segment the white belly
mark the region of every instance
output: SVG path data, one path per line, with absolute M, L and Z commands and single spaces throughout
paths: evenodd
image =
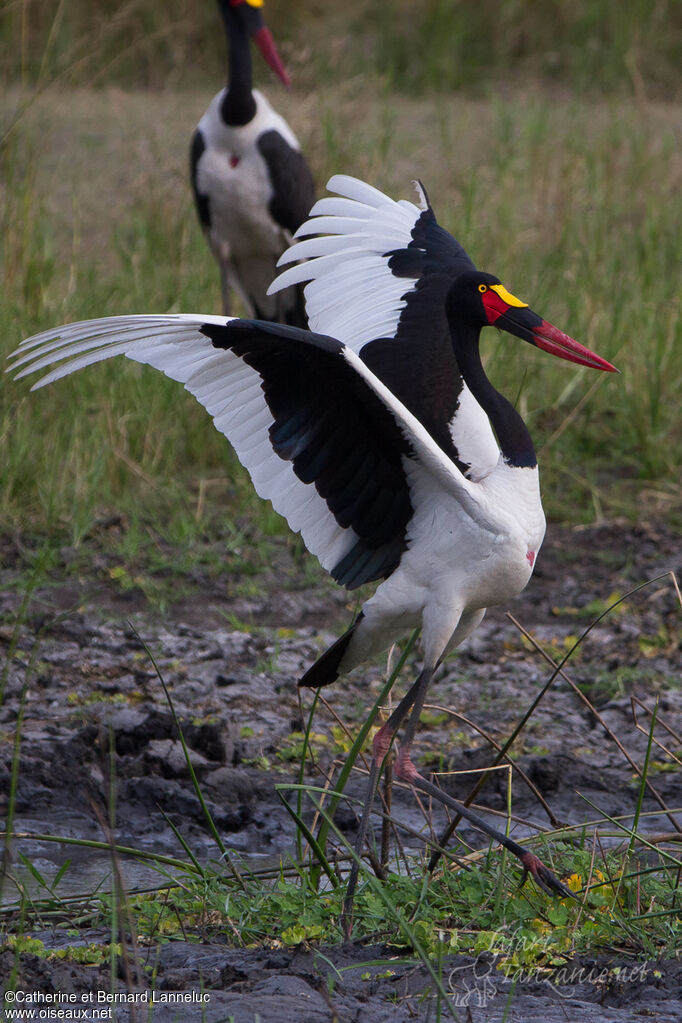
M 426 473 L 413 490 L 413 495 L 419 502 L 411 524 L 408 546 L 398 567 L 362 608 L 365 618 L 349 651 L 354 663 L 380 652 L 410 629 L 421 626 L 425 658 L 435 662 L 450 645 L 461 618 L 478 623 L 485 608 L 511 600 L 524 589 L 531 576 L 536 555 L 544 535 L 544 516 L 540 502 L 537 469 L 507 469 L 503 467 L 479 485 L 488 488 L 490 501 L 499 509 L 498 526 L 494 532 L 464 513 L 456 498 L 443 492 Z
M 264 159 L 253 146 L 233 167 L 234 154 L 221 149 L 209 149 L 202 155 L 197 171 L 198 190 L 209 197 L 211 221 L 208 237 L 216 255 L 223 260 L 232 259 L 236 261 L 269 253 L 276 261 L 286 244 L 284 232 L 270 215 L 268 205 L 272 197 L 272 189 Z

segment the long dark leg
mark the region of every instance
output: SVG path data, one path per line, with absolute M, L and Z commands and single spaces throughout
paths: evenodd
M 434 871 L 442 854 L 442 850 L 446 848 L 447 844 L 457 828 L 458 817 L 453 820 L 450 820 L 443 830 L 438 838 L 436 849 L 432 853 L 427 868 L 430 873 Z
M 363 812 L 355 845 L 356 858 L 351 867 L 342 914 L 341 922 L 346 938 L 351 935 L 353 902 L 359 871 L 359 859 L 364 848 L 371 810 L 382 766 L 392 742 L 406 715 L 410 712 L 396 762 L 394 777 L 407 782 L 447 806 L 508 850 L 520 860 L 524 869 L 523 882 L 530 873 L 535 881 L 547 894 L 573 898 L 573 894 L 544 864 L 536 855 L 505 835 L 478 815 L 419 774 L 411 759 L 410 752 L 434 668 L 424 668 L 415 682 L 374 738 L 373 755 Z
M 444 792 L 434 784 L 420 775 L 410 758 L 409 742 L 404 742 L 401 746 L 395 769 L 395 775 L 452 809 L 457 813 L 511 852 L 522 863 L 524 870 L 522 884 L 529 872 L 535 881 L 547 894 L 573 898 L 573 894 L 544 864 L 536 855 L 505 835 L 467 807 Z M 413 735 L 417 725 L 411 716 L 406 729 L 406 738 L 410 729 Z
M 376 734 L 373 741 L 373 755 L 362 815 L 354 847 L 356 855 L 351 866 L 344 902 L 341 920 L 343 931 L 348 938 L 352 925 L 352 913 L 354 897 L 359 871 L 359 860 L 363 851 L 368 829 L 372 807 L 383 763 L 388 753 L 395 735 L 409 711 L 413 708 L 410 723 L 415 716 L 419 718 L 433 670 L 424 668 L 421 672 L 415 682 L 383 725 Z

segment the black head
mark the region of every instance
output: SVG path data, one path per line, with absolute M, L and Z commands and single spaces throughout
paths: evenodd
M 557 357 L 596 369 L 612 372 L 618 372 L 615 367 L 532 311 L 527 305 L 509 292 L 494 275 L 479 271 L 471 271 L 460 275 L 453 283 L 446 297 L 446 311 L 452 335 L 458 335 L 464 327 L 472 337 L 472 329 L 478 331 L 486 325 L 495 326 L 512 334 Z
M 264 20 L 262 0 L 218 0 L 221 12 L 229 33 L 231 24 L 236 19 L 249 36 L 253 38 L 267 63 L 288 88 L 290 80 L 279 54 L 270 31 Z

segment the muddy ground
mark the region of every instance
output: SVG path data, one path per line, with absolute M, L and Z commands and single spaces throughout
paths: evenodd
M 91 564 L 72 572 L 73 551 L 32 594 L 11 660 L 0 715 L 0 789 L 8 793 L 14 734 L 23 686 L 27 688 L 14 830 L 103 839 L 95 806 L 105 808 L 108 785 L 105 753 L 112 734 L 116 751 L 116 838 L 121 844 L 184 856 L 161 811 L 167 812 L 199 858 L 216 855 L 190 782 L 172 717 L 144 640 L 168 685 L 215 821 L 227 845 L 245 855 L 273 857 L 293 850 L 292 824 L 274 792 L 274 785 L 294 776 L 296 765 L 281 757 L 289 736 L 303 727 L 295 682 L 301 671 L 352 616 L 344 594 L 305 570 L 283 542 L 272 565 L 247 595 L 229 576 L 193 574 L 187 595 L 159 613 L 136 587 L 119 587 L 106 557 L 93 545 Z M 618 595 L 671 569 L 682 578 L 682 553 L 677 533 L 665 526 L 611 523 L 589 528 L 550 528 L 533 580 L 512 607 L 491 610 L 480 628 L 441 670 L 430 694 L 431 709 L 418 736 L 414 756 L 442 771 L 483 766 L 491 760 L 489 744 L 454 711 L 498 739 L 507 735 L 551 672 L 504 613 L 508 610 L 556 656 Z M 567 665 L 568 676 L 587 693 L 601 719 L 559 678 L 540 704 L 517 744 L 520 765 L 541 793 L 557 821 L 576 823 L 596 817 L 585 796 L 609 815 L 632 813 L 638 791 L 633 769 L 606 730 L 611 729 L 638 765 L 644 761 L 651 710 L 657 697 L 660 741 L 678 750 L 682 726 L 682 658 L 679 601 L 670 575 L 646 586 L 596 626 Z M 200 980 L 210 999 L 204 1004 L 157 1004 L 152 1014 L 157 1023 L 289 1021 L 396 1021 L 434 1018 L 435 1006 L 422 996 L 429 979 L 421 968 L 397 967 L 394 976 L 368 980 L 362 964 L 388 954 L 384 948 L 340 944 L 332 949 L 233 950 L 221 945 L 170 944 L 148 951 L 156 966 L 156 992 L 197 992 Z M 573 976 L 554 986 L 532 978 L 515 986 L 508 1020 L 682 1019 L 682 968 L 679 963 L 641 965 L 615 957 L 576 963 Z M 501 1020 L 511 990 L 482 955 L 476 960 L 454 957 L 443 970 L 462 1020 Z M 20 959 L 19 989 L 81 993 L 111 986 L 105 969 L 50 963 L 28 954 Z M 325 691 L 332 709 L 354 730 L 381 683 L 382 665 L 375 665 Z M 0 582 L 0 642 L 11 654 L 23 595 L 15 583 L 21 553 L 6 540 Z M 535 795 L 517 774 L 512 788 L 518 836 L 551 823 Z M 66 856 L 59 846 L 23 840 L 14 844 L 50 876 Z M 651 777 L 668 807 L 682 807 L 680 772 L 663 768 Z M 87 889 L 109 861 L 71 851 L 73 876 Z M 409 792 L 395 791 L 394 814 L 417 830 L 425 825 Z M 504 810 L 507 777 L 500 771 L 478 799 L 493 810 Z M 468 793 L 472 776 L 445 776 L 441 784 L 457 796 Z M 661 813 L 644 824 L 654 835 L 675 830 L 673 822 Z M 333 715 L 322 707 L 314 731 L 331 735 Z M 0 957 L 0 980 L 6 981 L 15 959 L 7 950 Z M 358 965 L 328 984 L 329 961 L 338 967 Z M 603 968 L 621 964 L 620 980 L 604 980 Z M 135 1019 L 135 1011 L 119 1005 L 112 1019 Z M 67 942 L 55 932 L 39 934 L 48 946 Z M 321 770 L 334 754 L 331 744 L 318 752 Z M 349 808 L 339 818 L 352 835 L 355 817 Z M 483 844 L 472 829 L 460 833 L 475 846 Z M 349 789 L 357 795 L 365 784 L 359 775 Z M 635 721 L 631 696 L 642 702 Z M 131 868 L 129 883 L 145 883 Z M 659 748 L 655 760 L 671 763 Z M 82 940 L 109 940 L 89 933 Z M 658 806 L 649 795 L 644 809 Z

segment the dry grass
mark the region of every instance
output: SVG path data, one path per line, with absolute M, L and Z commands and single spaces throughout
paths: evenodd
M 679 52 L 682 35 L 682 12 L 676 0 L 620 0 L 555 0 L 541 5 L 530 0 L 481 0 L 477 4 L 403 0 L 349 0 L 341 5 L 321 4 L 315 0 L 268 0 L 266 16 L 296 81 L 309 92 L 324 83 L 339 83 L 338 68 L 346 81 L 373 69 L 392 89 L 413 94 L 447 90 L 481 90 L 511 83 L 556 83 L 580 92 L 658 98 L 679 96 L 681 86 Z M 182 0 L 126 0 L 110 9 L 84 0 L 11 0 L 0 7 L 0 48 L 5 50 L 0 72 L 5 81 L 45 82 L 57 79 L 72 86 L 120 84 L 136 87 L 184 87 L 212 81 L 223 71 L 224 46 L 213 1 L 189 6 Z

